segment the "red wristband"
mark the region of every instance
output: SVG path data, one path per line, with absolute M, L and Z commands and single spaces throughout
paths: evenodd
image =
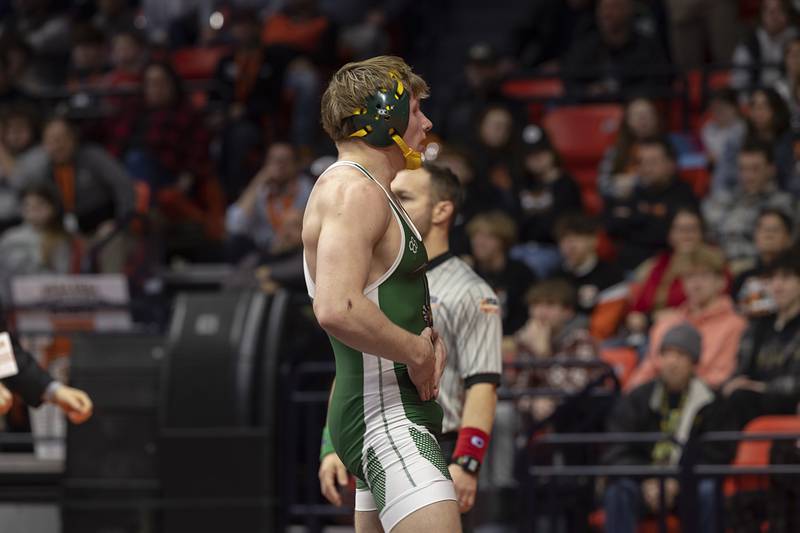
M 480 429 L 472 427 L 462 427 L 459 432 L 457 443 L 453 454 L 453 458 L 467 456 L 475 459 L 481 464 L 488 448 L 490 436 Z

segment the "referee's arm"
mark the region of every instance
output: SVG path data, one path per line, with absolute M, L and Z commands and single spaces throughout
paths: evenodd
M 460 375 L 464 381 L 466 391 L 461 423 L 461 427 L 474 427 L 490 435 L 493 425 L 497 400 L 496 388 L 499 384 L 502 367 L 502 323 L 496 296 L 488 287 L 476 287 L 475 291 L 470 289 L 461 304 L 463 319 L 456 322 L 458 329 L 457 337 L 459 359 L 458 363 Z

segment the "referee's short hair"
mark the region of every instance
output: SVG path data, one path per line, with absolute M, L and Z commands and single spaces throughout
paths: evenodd
M 455 219 L 455 215 L 462 207 L 464 200 L 464 191 L 456 175 L 448 168 L 444 166 L 426 162 L 423 166 L 430 176 L 431 184 L 431 189 L 435 201 L 448 201 L 452 203 L 454 207 L 454 214 L 453 219 Z
M 559 278 L 552 279 L 539 282 L 529 289 L 526 295 L 526 301 L 528 305 L 545 304 L 553 304 L 560 305 L 565 308 L 574 309 L 577 307 L 577 292 L 575 287 L 566 280 Z

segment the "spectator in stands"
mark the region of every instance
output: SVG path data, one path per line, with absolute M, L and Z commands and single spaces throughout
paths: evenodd
M 0 233 L 9 227 L 18 223 L 20 219 L 19 192 L 17 186 L 14 182 L 16 163 L 26 152 L 38 142 L 38 118 L 33 107 L 19 103 L 5 110 L 0 117 Z
M 527 69 L 538 67 L 546 68 L 558 62 L 563 53 L 577 40 L 593 29 L 595 20 L 593 0 L 557 0 L 532 3 L 526 22 L 516 31 L 515 42 L 517 51 L 515 55 L 520 66 Z
M 265 19 L 261 33 L 262 42 L 267 46 L 274 45 L 280 45 L 290 48 L 303 55 L 319 66 L 332 66 L 336 61 L 336 30 L 327 17 L 319 11 L 317 0 L 289 0 L 284 2 L 282 8 Z
M 800 181 L 795 177 L 793 146 L 793 137 L 790 126 L 790 113 L 787 104 L 773 88 L 760 88 L 753 92 L 750 99 L 747 121 L 747 132 L 744 139 L 739 143 L 732 141 L 725 145 L 722 156 L 717 162 L 714 179 L 716 189 L 734 190 L 737 184 L 739 153 L 743 145 L 754 142 L 766 143 L 771 147 L 776 169 L 776 184 L 791 191 L 800 192 Z
M 517 228 L 512 219 L 502 212 L 495 211 L 475 216 L 467 226 L 467 232 L 470 240 L 475 270 L 490 286 L 497 293 L 502 312 L 503 330 L 506 335 L 514 334 L 525 322 L 527 315 L 524 294 L 536 280 L 535 275 L 522 263 L 511 259 L 507 254 L 516 241 Z
M 747 325 L 746 320 L 736 312 L 732 298 L 726 292 L 727 283 L 725 260 L 720 250 L 702 246 L 687 254 L 680 262 L 679 273 L 686 295 L 686 302 L 672 311 L 663 313 L 650 330 L 648 354 L 627 382 L 626 389 L 630 390 L 657 377 L 660 359 L 657 348 L 667 332 L 675 325 L 686 322 L 697 328 L 702 337 L 701 355 L 695 369 L 695 375 L 715 390 L 730 378 L 735 368 L 740 339 Z
M 475 124 L 479 123 L 481 116 L 490 104 L 497 103 L 508 104 L 508 99 L 502 94 L 501 85 L 505 75 L 505 70 L 501 59 L 493 46 L 485 42 L 476 42 L 469 47 L 463 73 L 463 79 L 453 85 L 447 98 L 441 98 L 441 131 L 449 143 L 465 146 L 474 141 Z
M 389 50 L 395 28 L 393 22 L 404 20 L 409 2 L 405 0 L 398 1 L 342 0 L 319 0 L 319 5 L 322 12 L 328 17 L 331 22 L 339 28 L 337 45 L 341 53 L 351 61 L 360 61 L 374 56 L 386 54 Z
M 573 177 L 563 169 L 559 155 L 542 129 L 535 125 L 529 125 L 523 131 L 523 139 L 522 181 L 520 185 L 519 208 L 521 213 L 520 240 L 523 244 L 515 248 L 512 254 L 517 258 L 523 260 L 542 277 L 548 276 L 558 266 L 559 258 L 553 231 L 557 218 L 566 214 L 582 211 L 582 201 L 580 188 Z
M 435 159 L 436 164 L 440 165 L 452 171 L 460 181 L 464 192 L 464 200 L 450 230 L 450 249 L 456 255 L 466 255 L 470 253 L 470 245 L 465 226 L 479 213 L 503 209 L 502 196 L 494 189 L 485 185 L 482 180 L 477 180 L 467 152 L 456 147 L 448 145 L 440 151 Z
M 14 79 L 9 58 L 0 52 L 0 104 L 7 105 L 13 104 L 20 101 L 28 99 L 28 94 L 19 85 L 15 77 Z
M 794 24 L 796 16 L 790 0 L 764 0 L 761 4 L 759 24 L 736 47 L 733 54 L 733 61 L 735 68 L 732 73 L 731 83 L 734 88 L 741 90 L 762 86 L 769 87 L 781 78 L 781 68 L 783 64 L 783 54 L 787 43 L 799 34 Z
M 102 85 L 106 87 L 118 89 L 132 89 L 138 87 L 142 80 L 142 73 L 147 59 L 145 43 L 141 34 L 134 29 L 120 31 L 111 37 L 111 51 L 110 55 L 111 65 L 111 71 L 107 73 L 103 80 Z
M 495 195 L 501 198 L 504 209 L 517 219 L 519 211 L 517 164 L 520 154 L 517 141 L 517 127 L 511 108 L 501 104 L 490 104 L 483 112 L 477 125 L 477 138 L 471 150 L 471 156 L 476 178 L 481 188 L 492 189 Z
M 670 36 L 673 63 L 682 70 L 695 69 L 705 65 L 709 56 L 712 64 L 725 64 L 730 61 L 739 33 L 738 9 L 737 3 L 712 0 L 703 0 L 696 2 L 688 2 L 681 0 L 667 0 L 666 9 L 669 16 Z
M 293 146 L 286 142 L 276 142 L 269 147 L 262 167 L 236 202 L 228 208 L 226 218 L 226 229 L 232 245 L 232 260 L 236 261 L 248 252 L 258 250 L 263 253 L 269 253 L 277 236 L 281 233 L 286 217 L 293 211 L 304 211 L 313 183 L 310 178 L 300 172 L 297 155 Z
M 280 45 L 293 51 L 299 55 L 292 62 L 286 74 L 286 87 L 292 93 L 294 102 L 291 125 L 290 137 L 293 143 L 303 151 L 309 150 L 313 144 L 318 127 L 320 85 L 318 69 L 329 69 L 335 67 L 337 61 L 336 50 L 336 29 L 327 17 L 319 12 L 316 0 L 287 0 L 280 9 L 265 20 L 261 34 L 263 44 L 268 47 Z
M 634 278 L 637 287 L 634 293 L 631 305 L 631 311 L 626 318 L 626 328 L 631 335 L 643 335 L 652 323 L 664 310 L 678 307 L 686 302 L 686 293 L 679 272 L 681 264 L 687 255 L 704 246 L 705 224 L 701 214 L 695 206 L 680 206 L 670 221 L 669 240 L 669 250 L 655 256 L 644 263 L 635 271 Z
M 724 163 L 725 152 L 727 145 L 741 146 L 746 134 L 746 122 L 740 115 L 736 92 L 731 89 L 723 89 L 713 94 L 708 106 L 709 120 L 701 127 L 701 138 L 705 151 L 709 158 L 713 169 L 712 179 L 710 187 L 712 194 L 726 187 L 726 178 L 725 173 L 729 171 Z
M 610 465 L 677 465 L 681 460 L 683 446 L 689 439 L 716 428 L 714 394 L 708 386 L 695 376 L 695 368 L 701 356 L 701 334 L 692 326 L 683 322 L 666 331 L 658 348 L 659 365 L 657 378 L 635 389 L 619 399 L 607 422 L 607 431 L 615 433 L 664 433 L 671 436 L 655 444 L 643 443 L 623 443 L 610 445 L 603 458 L 604 463 Z M 603 497 L 606 531 L 617 533 L 634 533 L 639 519 L 648 514 L 658 514 L 661 509 L 659 478 L 649 478 L 642 480 L 624 477 L 611 480 Z M 716 493 L 714 481 L 700 480 L 697 495 L 682 494 L 677 478 L 666 478 L 664 490 L 665 511 L 697 504 L 699 522 L 697 531 L 715 531 L 715 507 Z M 718 460 L 709 450 L 703 448 L 699 462 L 714 462 Z
M 630 197 L 625 199 L 609 199 L 606 203 L 604 216 L 606 229 L 609 235 L 617 240 L 619 247 L 619 261 L 621 266 L 628 270 L 634 269 L 646 259 L 666 248 L 670 221 L 677 206 L 696 205 L 696 200 L 689 185 L 677 177 L 676 155 L 670 142 L 664 138 L 654 138 L 638 143 L 637 155 L 639 164 L 639 182 Z
M 794 166 L 793 141 L 790 112 L 786 103 L 773 88 L 763 88 L 755 90 L 751 96 L 748 126 L 747 140 L 764 142 L 772 144 L 776 169 L 776 177 L 778 185 L 788 187 L 793 190 L 789 182 Z M 796 190 L 800 191 L 800 185 L 796 185 Z
M 209 135 L 200 116 L 187 102 L 181 80 L 169 64 L 161 62 L 152 62 L 144 69 L 143 102 L 130 108 L 112 123 L 108 141 L 110 150 L 121 159 L 134 179 L 148 183 L 166 225 L 168 253 L 193 260 L 219 260 L 224 232 L 225 198 L 213 170 L 209 155 Z
M 667 57 L 658 40 L 638 32 L 634 22 L 634 0 L 599 0 L 596 8 L 597 30 L 576 41 L 566 54 L 562 66 L 565 71 L 568 91 L 575 94 L 589 96 L 616 95 L 655 89 L 668 85 L 669 77 Z
M 784 57 L 782 77 L 775 83 L 774 88 L 784 99 L 789 107 L 792 117 L 792 125 L 794 130 L 797 130 L 800 125 L 800 121 L 797 97 L 798 85 L 800 81 L 800 35 L 797 35 L 786 43 L 784 51 Z
M 82 143 L 74 126 L 65 118 L 55 117 L 46 122 L 43 127 L 42 146 L 33 149 L 20 159 L 15 169 L 16 180 L 22 187 L 41 182 L 55 184 L 59 192 L 68 232 L 77 232 L 88 239 L 93 246 L 102 242 L 112 235 L 117 227 L 125 222 L 134 205 L 134 193 L 133 182 L 120 164 L 99 146 Z M 100 253 L 99 268 L 105 272 L 120 272 L 126 260 L 125 245 L 122 238 L 117 238 L 108 243 Z
M 87 26 L 74 29 L 69 70 L 67 80 L 67 87 L 73 91 L 101 86 L 108 69 L 108 50 L 106 36 L 99 30 L 91 26 Z
M 789 194 L 778 190 L 775 181 L 776 170 L 771 146 L 765 143 L 749 142 L 743 147 L 739 155 L 739 188 L 733 192 L 721 191 L 708 198 L 703 205 L 703 212 L 712 237 L 723 249 L 734 273 L 738 273 L 753 266 L 758 254 L 753 239 L 753 233 L 759 214 L 767 208 L 776 208 L 792 214 L 798 203 Z
M 234 49 L 231 54 L 221 59 L 217 67 L 215 77 L 220 99 L 227 114 L 222 135 L 222 176 L 227 196 L 232 198 L 241 194 L 253 169 L 248 163 L 253 151 L 260 151 L 264 140 L 263 132 L 269 129 L 272 138 L 276 133 L 277 112 L 281 107 L 287 66 L 295 54 L 282 46 L 263 47 L 260 38 L 260 24 L 257 11 L 248 9 L 237 10 L 232 17 L 231 31 L 234 41 Z
M 53 0 L 28 0 L 15 3 L 15 9 L 12 16 L 3 18 L 1 31 L 4 38 L 8 36 L 19 36 L 32 50 L 31 59 L 32 76 L 36 81 L 36 85 L 40 87 L 59 88 L 65 79 L 71 42 L 71 22 L 67 14 L 67 4 Z
M 33 50 L 19 35 L 4 35 L 0 40 L 0 101 L 9 102 L 27 99 L 41 90 L 41 85 L 32 71 Z
M 45 274 L 66 274 L 76 272 L 79 264 L 80 247 L 75 239 L 63 227 L 63 211 L 59 197 L 59 192 L 52 183 L 40 182 L 31 185 L 24 189 L 21 196 L 23 223 L 6 231 L 0 239 L 0 280 L 4 294 L 10 287 L 11 278 L 20 275 Z
M 277 233 L 267 254 L 262 255 L 260 267 L 256 269 L 255 273 L 260 289 L 270 294 L 281 287 L 287 288 L 302 292 L 305 287 L 305 281 L 303 267 L 302 226 L 303 218 L 303 211 L 299 209 L 289 209 L 284 217 L 284 222 Z
M 752 320 L 750 326 L 742 339 L 735 376 L 722 387 L 723 395 L 727 398 L 726 405 L 730 424 L 737 429 L 743 428 L 746 423 L 759 416 L 771 414 L 796 414 L 800 392 L 800 252 L 790 249 L 772 263 L 769 285 L 777 310 L 774 315 Z
M 555 234 L 562 259 L 562 266 L 553 277 L 567 280 L 577 291 L 577 311 L 590 318 L 590 331 L 595 338 L 606 339 L 615 333 L 627 308 L 629 289 L 622 270 L 614 263 L 605 261 L 599 258 L 597 253 L 599 225 L 595 220 L 582 214 L 570 214 L 560 217 L 555 227 Z
M 783 253 L 791 247 L 794 224 L 792 217 L 788 214 L 778 209 L 769 208 L 761 212 L 756 223 L 754 238 L 755 247 L 758 253 L 757 263 L 754 267 L 741 273 L 734 281 L 731 293 L 736 301 L 740 312 L 749 318 L 755 318 L 776 312 L 775 303 L 768 288 L 770 268 L 773 262 Z
M 97 28 L 107 35 L 115 35 L 125 33 L 129 33 L 135 26 L 135 18 L 136 14 L 131 4 L 128 0 L 98 0 L 96 3 L 97 7 L 97 11 L 92 19 L 93 26 Z
M 596 344 L 589 331 L 589 320 L 585 315 L 577 313 L 577 295 L 573 287 L 565 280 L 554 279 L 539 282 L 527 292 L 528 320 L 522 328 L 514 334 L 518 352 L 516 360 L 521 362 L 554 358 L 573 358 L 579 361 L 595 361 L 598 355 Z M 588 368 L 554 366 L 546 369 L 522 369 L 517 375 L 513 386 L 522 388 L 537 387 L 558 390 L 572 394 L 579 392 L 588 385 L 593 372 Z M 535 423 L 547 419 L 554 411 L 557 403 L 554 397 L 535 397 L 529 407 Z
M 638 174 L 638 163 L 637 148 L 640 142 L 665 134 L 662 118 L 654 102 L 646 98 L 634 98 L 625 105 L 622 123 L 615 144 L 606 151 L 599 166 L 598 185 L 600 194 L 606 198 L 628 198 L 633 192 Z

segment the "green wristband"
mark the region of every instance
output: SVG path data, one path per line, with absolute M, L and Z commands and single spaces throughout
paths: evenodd
M 336 453 L 331 441 L 330 432 L 327 423 L 323 429 L 321 442 L 320 457 L 320 461 L 329 454 Z

